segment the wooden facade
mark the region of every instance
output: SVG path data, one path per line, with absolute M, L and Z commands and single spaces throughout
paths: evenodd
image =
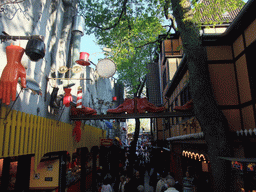
M 256 43 L 256 18 L 253 13 L 256 7 L 256 3 L 250 0 L 234 20 L 224 32 L 211 34 L 208 28 L 206 33 L 202 33 L 203 44 L 206 48 L 207 52 L 207 61 L 211 83 L 214 95 L 219 107 L 227 119 L 229 124 L 229 134 L 232 139 L 234 156 L 231 164 L 237 162 L 234 158 L 243 158 L 245 162 L 247 158 L 256 158 L 255 152 L 251 149 L 256 147 L 256 107 L 256 102 L 255 98 L 256 94 L 256 80 L 254 72 Z M 171 159 L 170 171 L 174 173 L 177 180 L 181 183 L 187 166 L 191 165 L 195 167 L 196 171 L 202 173 L 204 177 L 211 181 L 211 165 L 208 158 L 207 151 L 207 146 L 200 125 L 195 117 L 190 118 L 186 117 L 172 117 L 167 124 L 159 127 L 159 132 L 166 132 L 163 134 L 159 134 L 158 140 L 166 139 L 171 147 L 170 159 Z M 162 42 L 162 52 L 160 61 L 163 96 L 164 102 L 167 109 L 172 112 L 175 106 L 182 106 L 192 99 L 188 88 L 189 74 L 187 67 L 186 57 L 181 50 L 171 48 L 174 42 L 181 43 L 180 37 L 175 36 Z M 234 183 L 235 188 L 243 190 L 246 182 L 244 178 L 236 178 L 237 182 Z M 250 164 L 255 169 L 256 162 Z M 178 52 L 170 52 L 171 49 Z M 178 171 L 182 170 L 183 175 Z M 212 182 L 208 182 L 210 187 Z M 166 138 L 168 134 L 170 138 Z M 249 166 L 248 162 L 245 166 Z M 249 185 L 247 183 L 247 190 Z

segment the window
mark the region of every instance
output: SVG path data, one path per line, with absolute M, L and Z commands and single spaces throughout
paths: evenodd
M 189 90 L 189 86 L 187 86 L 181 91 L 180 95 L 181 101 L 181 105 L 183 105 L 187 103 L 187 102 L 191 100 L 191 96 Z

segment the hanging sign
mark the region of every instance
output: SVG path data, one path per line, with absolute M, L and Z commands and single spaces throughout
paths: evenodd
M 110 146 L 114 143 L 112 141 L 114 140 L 110 139 L 101 139 L 101 145 L 104 146 Z

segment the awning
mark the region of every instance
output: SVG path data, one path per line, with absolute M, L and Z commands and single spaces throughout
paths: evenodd
M 200 139 L 204 138 L 204 133 L 202 132 L 198 133 L 196 133 L 184 135 L 177 136 L 168 138 L 165 140 L 172 141 L 180 140 L 193 139 Z
M 249 163 L 256 163 L 256 158 L 243 158 L 229 157 L 218 157 L 221 159 L 231 161 L 235 161 Z

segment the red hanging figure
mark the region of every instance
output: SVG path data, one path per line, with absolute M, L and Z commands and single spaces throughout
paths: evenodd
M 71 92 L 71 88 L 64 88 L 65 94 L 64 98 L 63 99 L 63 104 L 67 107 L 71 106 L 70 105 L 70 102 L 74 101 L 73 100 L 73 98 L 70 92 Z
M 79 142 L 81 138 L 81 127 L 80 129 L 81 125 L 81 121 L 75 121 L 75 127 L 74 127 L 72 136 L 76 135 L 75 138 L 76 141 Z
M 18 80 L 18 78 L 21 78 L 21 86 L 26 89 L 26 71 L 24 67 L 21 63 L 21 59 L 24 53 L 25 49 L 19 46 L 11 45 L 6 47 L 7 63 L 2 73 L 0 81 L 0 99 L 2 99 L 2 102 L 9 106 L 10 102 L 10 96 L 13 102 L 16 98 L 16 91 Z

